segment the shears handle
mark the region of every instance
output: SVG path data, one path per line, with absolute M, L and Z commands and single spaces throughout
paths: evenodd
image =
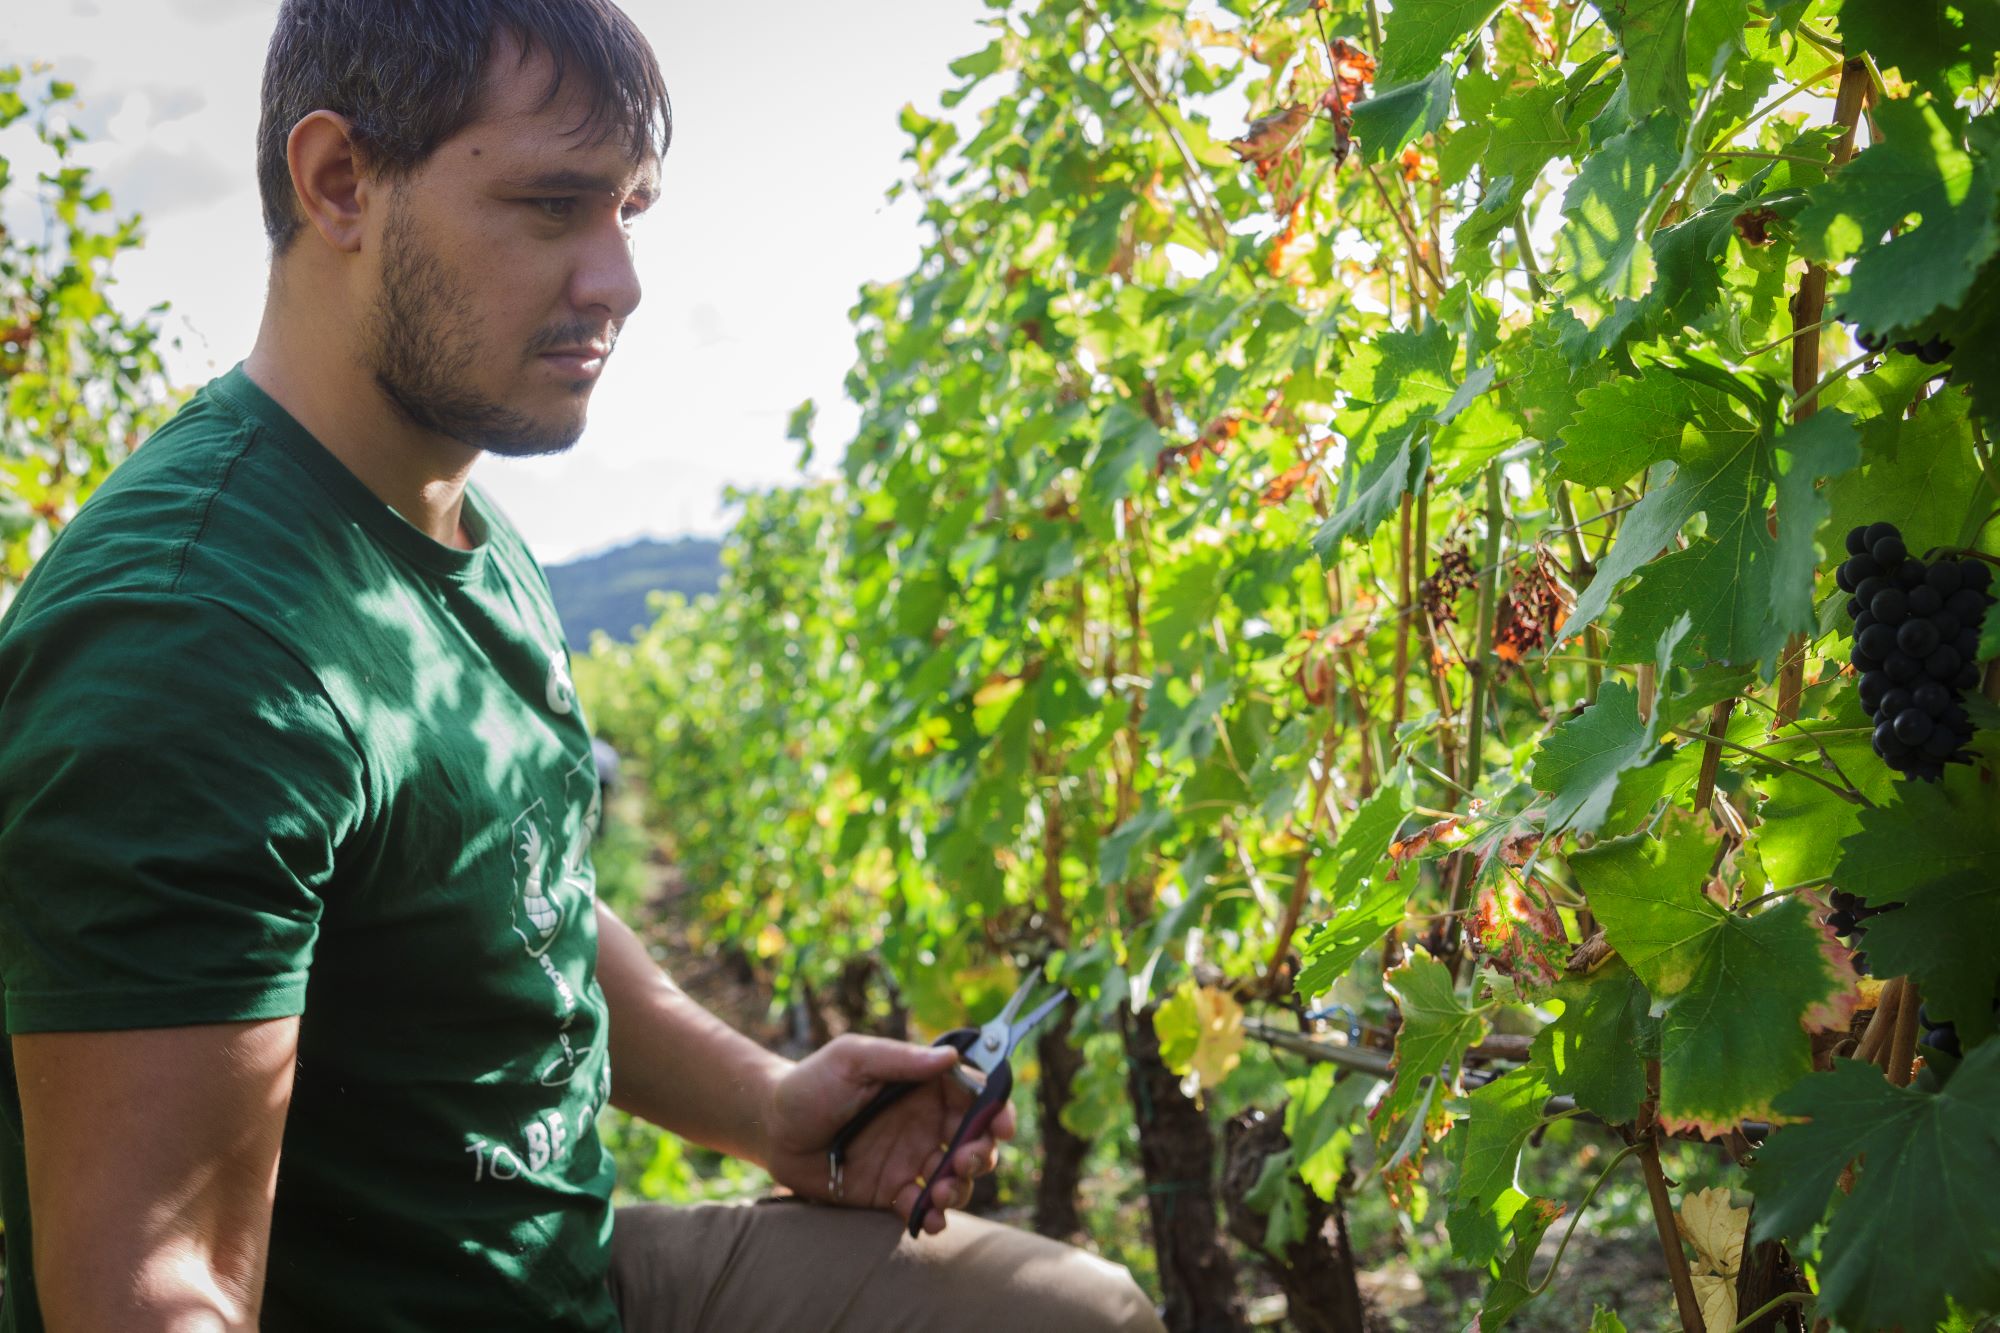
M 933 1205 L 932 1194 L 937 1176 L 946 1173 L 953 1158 L 965 1143 L 983 1135 L 1008 1103 L 1013 1080 L 1010 1063 L 1003 1061 L 990 1073 L 985 1084 L 963 1117 L 932 1178 L 926 1181 L 911 1211 L 907 1230 L 912 1239 L 920 1236 L 924 1220 Z
M 828 1152 L 831 1180 L 836 1196 L 839 1192 L 843 1165 L 849 1146 L 877 1117 L 920 1085 L 915 1082 L 892 1082 L 884 1085 L 873 1098 L 848 1120 L 829 1143 Z M 969 1028 L 962 1028 L 947 1032 L 932 1042 L 932 1046 L 951 1046 L 962 1055 L 979 1039 L 978 1030 Z

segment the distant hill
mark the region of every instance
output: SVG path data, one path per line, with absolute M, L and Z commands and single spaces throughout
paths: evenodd
M 690 597 L 717 590 L 721 571 L 719 541 L 689 537 L 666 541 L 646 539 L 564 564 L 545 567 L 564 632 L 573 650 L 587 650 L 592 633 L 601 629 L 615 639 L 628 640 L 653 618 L 647 607 L 647 595 L 656 590 L 682 593 Z

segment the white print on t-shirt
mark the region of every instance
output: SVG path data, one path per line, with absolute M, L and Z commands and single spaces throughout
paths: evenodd
M 570 672 L 566 655 L 560 647 L 548 653 L 548 674 L 545 686 L 545 701 L 552 712 L 565 716 L 573 712 L 575 701 L 575 688 Z
M 558 853 L 543 830 L 548 813 L 539 799 L 515 820 L 513 840 L 521 886 L 515 904 L 513 929 L 550 984 L 562 1020 L 556 1047 L 542 1062 L 536 1080 L 545 1087 L 565 1087 L 574 1075 L 580 1058 L 568 1033 L 580 1004 L 589 1004 L 547 956 L 567 920 L 594 899 L 594 881 L 586 866 L 587 853 L 603 815 L 594 757 L 587 753 L 564 773 L 563 817 L 576 820 L 565 831 L 568 843 Z M 581 784 L 580 800 L 571 798 Z
M 550 1111 L 523 1126 L 518 1147 L 493 1142 L 479 1136 L 470 1136 L 465 1151 L 474 1157 L 474 1182 L 490 1177 L 503 1181 L 517 1178 L 524 1169 L 540 1172 L 567 1151 L 571 1133 L 560 1109 Z

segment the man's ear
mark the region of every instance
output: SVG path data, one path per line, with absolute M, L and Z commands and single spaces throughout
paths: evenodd
M 330 111 L 317 110 L 300 120 L 291 130 L 287 146 L 289 167 L 296 198 L 305 219 L 324 243 L 339 252 L 356 252 L 362 244 L 366 191 L 350 121 Z

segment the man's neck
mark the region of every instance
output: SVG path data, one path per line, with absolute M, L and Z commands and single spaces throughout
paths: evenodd
M 300 330 L 272 301 L 268 303 L 257 341 L 244 364 L 245 373 L 378 497 L 413 525 L 442 544 L 470 550 L 472 541 L 463 521 L 463 495 L 470 472 L 481 451 L 414 426 L 397 413 L 350 348 L 330 345 L 315 331 Z

